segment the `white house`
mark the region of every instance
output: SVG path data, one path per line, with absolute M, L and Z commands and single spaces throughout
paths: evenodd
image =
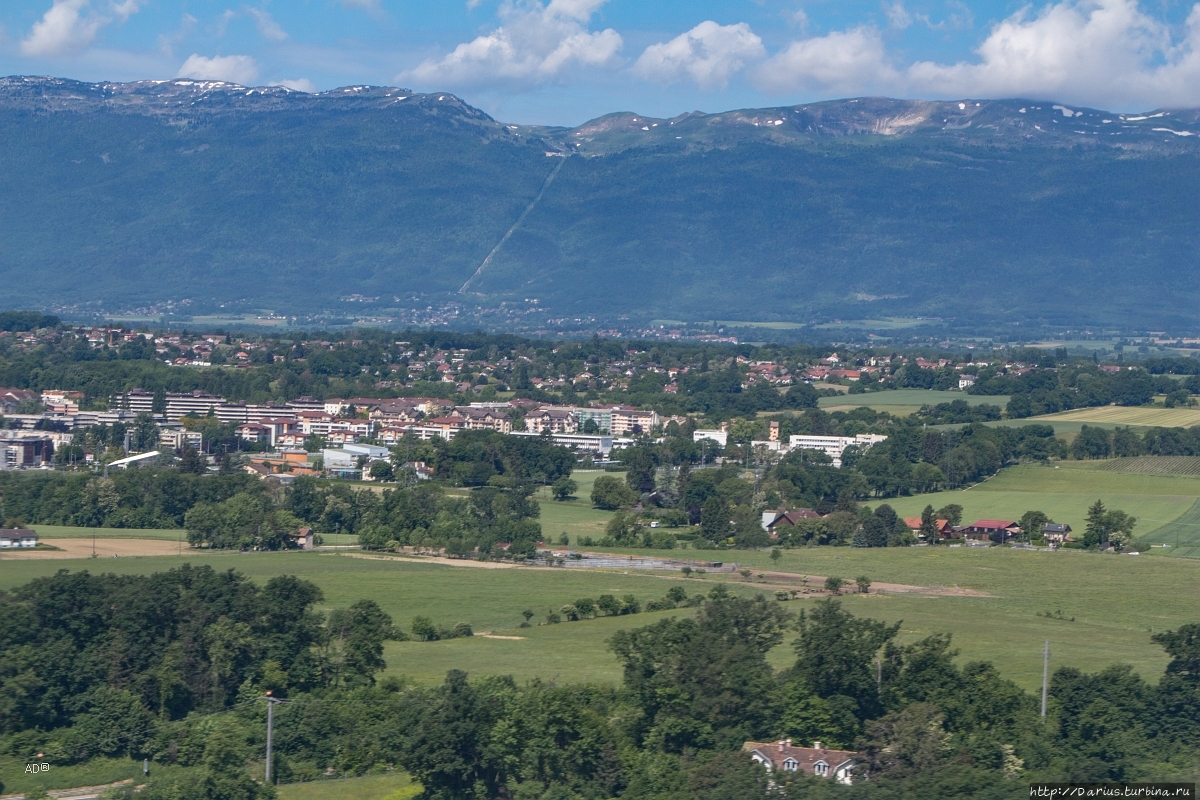
M 31 529 L 14 528 L 12 529 L 0 529 L 0 548 L 32 548 L 36 546 L 38 542 L 38 538 L 36 532 Z
M 841 784 L 850 785 L 857 752 L 827 749 L 823 747 L 821 742 L 814 742 L 814 748 L 794 747 L 789 738 L 773 743 L 745 742 L 743 750 L 749 752 L 752 760 L 762 765 L 770 772 L 803 772 L 808 774 L 832 779 Z

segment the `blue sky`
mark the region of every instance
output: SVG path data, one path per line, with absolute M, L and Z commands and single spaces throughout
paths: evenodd
M 393 0 L 5 0 L 0 6 L 0 74 L 45 74 L 92 81 L 184 77 L 220 79 L 255 85 L 280 83 L 312 92 L 352 84 L 400 85 L 421 91 L 451 91 L 506 122 L 575 124 L 616 109 L 665 116 L 696 109 L 711 111 L 866 95 L 924 98 L 1028 97 L 1124 111 L 1200 104 L 1200 3 L 1183 0 L 1070 0 L 1029 4 L 1008 0 L 447 0 L 437 3 Z

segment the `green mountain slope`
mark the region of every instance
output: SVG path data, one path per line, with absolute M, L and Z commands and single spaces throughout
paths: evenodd
M 486 304 L 530 296 L 561 316 L 659 315 L 680 318 L 798 319 L 913 314 L 1080 323 L 1196 325 L 1200 302 L 1200 112 L 1190 109 L 1124 116 L 1019 100 L 942 103 L 866 99 L 660 120 L 615 113 L 573 129 L 504 125 L 452 96 L 355 86 L 318 95 L 187 81 L 98 84 L 20 77 L 0 81 L 0 305 L 47 306 L 92 304 L 109 309 L 190 297 L 197 307 L 235 301 L 285 311 L 328 309 L 350 294 L 376 298 L 383 307 L 457 298 Z

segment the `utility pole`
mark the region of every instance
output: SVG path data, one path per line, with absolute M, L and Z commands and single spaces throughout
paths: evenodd
M 268 706 L 266 749 L 265 782 L 271 784 L 272 757 L 273 741 L 273 713 L 274 705 L 282 701 L 271 696 L 271 692 L 267 692 L 266 698 Z
M 1047 711 L 1047 695 L 1048 673 L 1049 649 L 1049 641 L 1046 639 L 1044 647 L 1043 680 L 1041 698 L 1041 717 L 1045 719 Z

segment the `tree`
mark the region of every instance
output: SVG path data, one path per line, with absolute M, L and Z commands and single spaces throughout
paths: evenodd
M 964 510 L 960 504 L 949 504 L 936 511 L 935 516 L 936 519 L 946 519 L 951 526 L 957 526 L 961 524 Z
M 620 458 L 626 468 L 626 482 L 630 489 L 639 495 L 653 492 L 655 488 L 655 459 L 650 449 L 645 447 L 631 447 L 621 451 Z
M 922 512 L 920 532 L 923 539 L 930 544 L 937 544 L 940 540 L 940 536 L 937 525 L 937 519 L 932 505 L 926 505 Z
M 563 476 L 554 482 L 551 488 L 551 493 L 554 500 L 559 501 L 565 501 L 571 498 L 578 489 L 578 483 L 567 476 Z
M 830 576 L 825 579 L 824 586 L 825 590 L 835 594 L 840 594 L 840 591 L 844 583 L 844 579 L 834 576 Z
M 592 504 L 603 510 L 616 510 L 623 507 L 634 505 L 638 499 L 632 490 L 616 477 L 605 475 L 597 478 L 593 485 L 591 496 Z
M 715 543 L 723 541 L 728 538 L 731 532 L 730 508 L 720 496 L 714 495 L 704 501 L 701 514 L 701 535 L 709 541 Z
M 718 595 L 703 606 L 694 618 L 666 619 L 648 627 L 615 632 L 609 643 L 624 667 L 624 686 L 643 712 L 639 720 L 633 723 L 635 736 L 646 746 L 673 752 L 695 747 L 737 749 L 747 738 L 768 733 L 771 716 L 769 693 L 774 680 L 766 653 L 780 642 L 791 616 L 778 604 L 759 597 L 752 600 Z
M 385 460 L 379 460 L 371 464 L 369 471 L 370 477 L 374 480 L 386 482 L 394 480 L 395 475 L 393 467 L 391 463 Z
M 777 547 L 771 549 L 770 555 L 773 565 L 777 566 L 782 556 L 781 550 Z
M 1098 499 L 1087 511 L 1085 533 L 1083 540 L 1083 545 L 1090 548 L 1099 546 L 1106 541 L 1108 532 L 1106 519 L 1107 511 L 1102 501 Z
M 205 462 L 203 458 L 195 448 L 190 445 L 185 445 L 180 456 L 179 469 L 183 473 L 200 475 L 205 474 L 207 470 Z
M 809 610 L 801 613 L 799 621 L 800 635 L 793 645 L 797 656 L 795 671 L 815 695 L 822 698 L 845 697 L 854 701 L 859 719 L 870 718 L 880 707 L 878 675 L 875 654 L 897 635 L 901 622 L 890 625 L 877 621 L 855 617 L 843 609 L 839 601 L 828 598 L 819 601 Z
M 867 576 L 859 576 L 856 580 L 856 585 L 860 593 L 868 593 L 872 582 Z
M 1031 510 L 1025 512 L 1018 522 L 1018 526 L 1022 529 L 1021 537 L 1023 541 L 1029 541 L 1032 539 L 1039 539 L 1043 538 L 1044 526 L 1051 521 L 1047 515 L 1041 511 Z
M 936 766 L 950 747 L 950 735 L 943 727 L 944 716 L 937 706 L 931 703 L 915 703 L 900 710 L 891 712 L 867 725 L 864 753 L 868 772 L 873 776 L 904 777 Z

